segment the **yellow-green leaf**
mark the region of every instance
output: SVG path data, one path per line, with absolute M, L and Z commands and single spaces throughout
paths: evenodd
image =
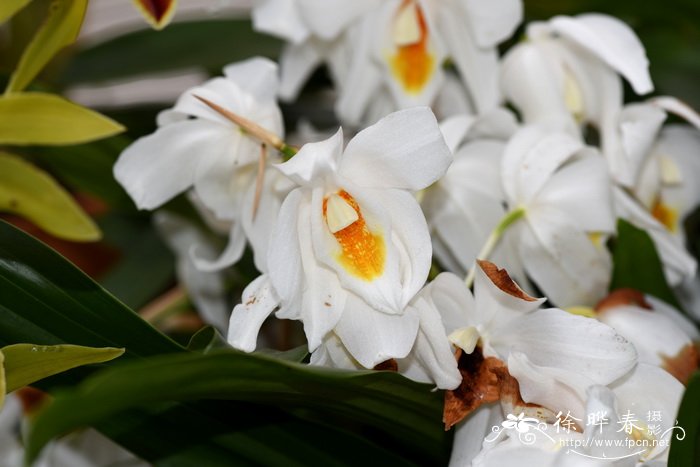
M 2 409 L 4 402 L 6 391 L 5 371 L 4 368 L 4 355 L 0 349 L 0 409 Z
M 97 241 L 101 236 L 100 230 L 93 221 L 80 207 L 64 189 L 45 172 L 16 156 L 6 153 L 0 152 L 0 211 L 11 212 L 26 218 L 49 233 L 60 238 L 76 241 Z
M 30 344 L 13 344 L 0 349 L 4 356 L 4 368 L 7 393 L 45 378 L 83 365 L 106 362 L 118 357 L 124 353 L 124 349 L 114 348 L 98 348 L 73 345 L 63 345 L 45 346 Z
M 95 112 L 52 94 L 31 92 L 6 95 L 0 99 L 0 144 L 23 145 L 60 145 L 77 144 L 91 141 L 114 135 L 123 131 L 124 127 L 110 119 Z
M 2 0 L 0 3 L 0 23 L 4 22 L 13 16 L 17 12 L 29 3 L 32 0 Z
M 87 0 L 53 0 L 50 5 L 47 19 L 24 51 L 17 67 L 11 77 L 5 93 L 9 93 L 21 91 L 30 83 L 58 51 L 74 42 L 77 37 L 81 27 L 87 6 Z

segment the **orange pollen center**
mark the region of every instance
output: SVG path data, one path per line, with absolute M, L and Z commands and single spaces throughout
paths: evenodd
M 410 94 L 419 94 L 428 82 L 434 71 L 435 63 L 435 58 L 428 52 L 428 28 L 423 13 L 419 6 L 414 4 L 413 0 L 405 0 L 399 9 L 399 16 L 403 10 L 410 8 L 415 8 L 420 34 L 419 39 L 414 43 L 398 46 L 397 51 L 390 59 L 390 64 L 392 72 L 396 78 L 401 84 L 406 92 Z
M 337 256 L 338 262 L 350 273 L 366 281 L 371 281 L 383 274 L 386 255 L 386 249 L 382 234 L 375 234 L 370 231 L 362 215 L 359 205 L 351 195 L 343 190 L 336 192 L 357 213 L 357 220 L 332 234 L 342 249 Z M 328 196 L 323 201 L 323 215 L 328 225 Z
M 651 215 L 655 218 L 666 227 L 669 231 L 674 232 L 676 231 L 678 214 L 677 214 L 676 210 L 667 205 L 658 197 L 654 203 L 651 210 Z

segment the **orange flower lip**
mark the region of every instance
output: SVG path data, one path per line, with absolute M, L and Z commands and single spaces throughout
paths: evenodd
M 340 246 L 341 250 L 337 257 L 337 261 L 351 274 L 366 281 L 371 281 L 383 275 L 386 257 L 386 249 L 383 236 L 379 233 L 372 233 L 368 227 L 358 204 L 354 198 L 343 189 L 338 192 L 325 197 L 323 203 L 323 215 L 327 225 Z M 328 204 L 332 204 L 330 211 Z
M 398 43 L 397 52 L 389 58 L 389 62 L 392 73 L 408 94 L 419 94 L 429 81 L 434 72 L 435 66 L 435 58 L 428 50 L 428 28 L 422 11 L 419 6 L 411 0 L 404 0 L 396 15 L 394 23 L 396 29 L 399 18 L 405 15 L 415 15 L 413 19 L 418 25 L 418 40 L 408 43 Z

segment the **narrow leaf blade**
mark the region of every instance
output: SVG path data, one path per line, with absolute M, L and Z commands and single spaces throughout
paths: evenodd
M 0 4 L 0 24 L 6 21 L 30 2 L 32 0 L 3 0 Z
M 47 19 L 25 50 L 16 69 L 12 75 L 5 93 L 12 93 L 21 91 L 30 83 L 59 50 L 73 43 L 77 37 L 81 27 L 87 6 L 87 0 L 53 0 L 50 5 Z
M 1 348 L 5 358 L 4 365 L 7 393 L 45 378 L 83 365 L 107 362 L 120 356 L 124 353 L 124 349 L 112 348 L 99 348 L 71 345 L 65 345 L 43 346 L 31 344 L 15 344 Z
M 163 401 L 190 401 L 200 399 L 222 399 L 266 405 L 287 409 L 299 409 L 326 417 L 334 417 L 344 421 L 365 423 L 413 448 L 432 459 L 440 457 L 443 452 L 445 437 L 441 422 L 442 397 L 428 386 L 410 381 L 397 374 L 382 372 L 354 372 L 315 367 L 282 361 L 260 354 L 245 354 L 228 348 L 204 354 L 193 353 L 162 356 L 112 368 L 84 381 L 75 391 L 57 395 L 52 405 L 38 417 L 29 437 L 27 452 L 31 461 L 54 436 L 75 428 L 95 424 L 118 416 L 122 411 Z
M 17 156 L 6 153 L 0 152 L 0 211 L 12 212 L 26 218 L 49 233 L 60 238 L 76 241 L 97 241 L 101 236 L 99 228 L 74 200 L 68 192 L 62 187 L 48 174 Z
M 52 94 L 31 92 L 6 95 L 0 99 L 0 144 L 23 145 L 63 145 L 87 142 L 111 136 L 125 130 L 121 125 L 95 112 Z
M 676 431 L 672 434 L 668 465 L 679 467 L 691 467 L 700 465 L 700 372 L 696 372 L 689 380 L 686 391 L 680 406 L 677 418 L 677 425 L 682 428 L 683 432 Z
M 654 296 L 680 309 L 682 309 L 675 295 L 669 286 L 664 276 L 663 267 L 653 242 L 647 233 L 624 220 L 618 219 L 617 236 L 613 249 L 613 272 L 610 289 L 614 290 L 620 288 L 632 288 Z

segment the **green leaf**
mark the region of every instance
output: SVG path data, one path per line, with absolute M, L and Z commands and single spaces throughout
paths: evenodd
M 206 326 L 193 335 L 188 344 L 187 349 L 194 352 L 208 353 L 213 350 L 230 347 L 225 338 L 221 335 L 217 329 L 211 326 Z
M 35 144 L 57 145 L 74 144 L 91 141 L 120 133 L 125 129 L 119 124 L 93 111 L 73 103 L 53 94 L 31 92 L 6 95 L 0 99 L 0 144 L 24 145 Z
M 617 226 L 617 237 L 614 242 L 612 250 L 613 256 L 613 271 L 610 290 L 622 288 L 632 288 L 654 296 L 672 305 L 680 310 L 682 308 L 673 292 L 666 281 L 661 262 L 653 242 L 647 233 L 624 220 L 619 218 Z
M 83 365 L 106 362 L 114 359 L 124 354 L 124 349 L 112 348 L 98 348 L 70 345 L 63 345 L 45 346 L 30 344 L 15 344 L 1 348 L 4 358 L 4 366 L 6 381 L 6 392 L 10 392 L 45 378 Z
M 14 144 L 18 145 L 37 144 L 77 144 L 111 136 L 124 131 L 124 127 L 112 120 L 91 110 L 73 103 L 55 95 L 36 92 L 5 95 L 0 100 L 0 144 Z
M 124 358 L 142 357 L 162 353 L 182 351 L 181 347 L 143 320 L 60 255 L 37 240 L 8 224 L 0 221 L 0 345 L 28 342 L 35 342 L 45 345 L 70 343 L 93 347 L 114 347 L 127 349 Z
M 280 54 L 282 41 L 253 31 L 250 20 L 232 19 L 226 20 L 188 22 L 172 24 L 162 31 L 142 30 L 127 34 L 79 52 L 73 59 L 61 80 L 65 84 L 71 84 L 111 80 L 150 73 L 194 68 L 209 70 L 219 74 L 224 65 L 258 55 L 275 58 Z
M 442 394 L 431 392 L 431 386 L 413 382 L 395 373 L 367 371 L 347 371 L 316 367 L 283 361 L 259 354 L 247 354 L 229 349 L 202 354 L 180 354 L 161 356 L 108 369 L 84 381 L 76 390 L 56 395 L 53 404 L 38 416 L 29 435 L 27 447 L 28 458 L 31 462 L 53 437 L 77 428 L 113 418 L 125 410 L 166 400 L 183 401 L 202 399 L 222 399 L 275 406 L 284 409 L 299 410 L 344 422 L 358 422 L 372 426 L 379 432 L 415 449 L 427 458 L 439 459 L 444 451 L 446 437 L 441 420 L 442 412 Z
M 102 236 L 96 225 L 74 200 L 50 175 L 18 157 L 10 154 L 0 152 L 0 211 L 12 212 L 28 219 L 49 233 L 60 238 L 76 241 L 96 241 Z
M 674 430 L 669 454 L 668 465 L 676 467 L 694 467 L 700 465 L 700 372 L 695 372 L 689 381 L 683 399 L 680 406 L 677 418 L 677 425 L 683 429 L 684 433 Z
M 0 24 L 6 21 L 30 2 L 32 0 L 3 0 L 0 4 Z
M 87 0 L 53 0 L 50 5 L 47 19 L 25 50 L 16 69 L 12 75 L 5 94 L 22 91 L 37 75 L 59 50 L 73 43 L 77 37 L 81 27 L 87 6 Z

